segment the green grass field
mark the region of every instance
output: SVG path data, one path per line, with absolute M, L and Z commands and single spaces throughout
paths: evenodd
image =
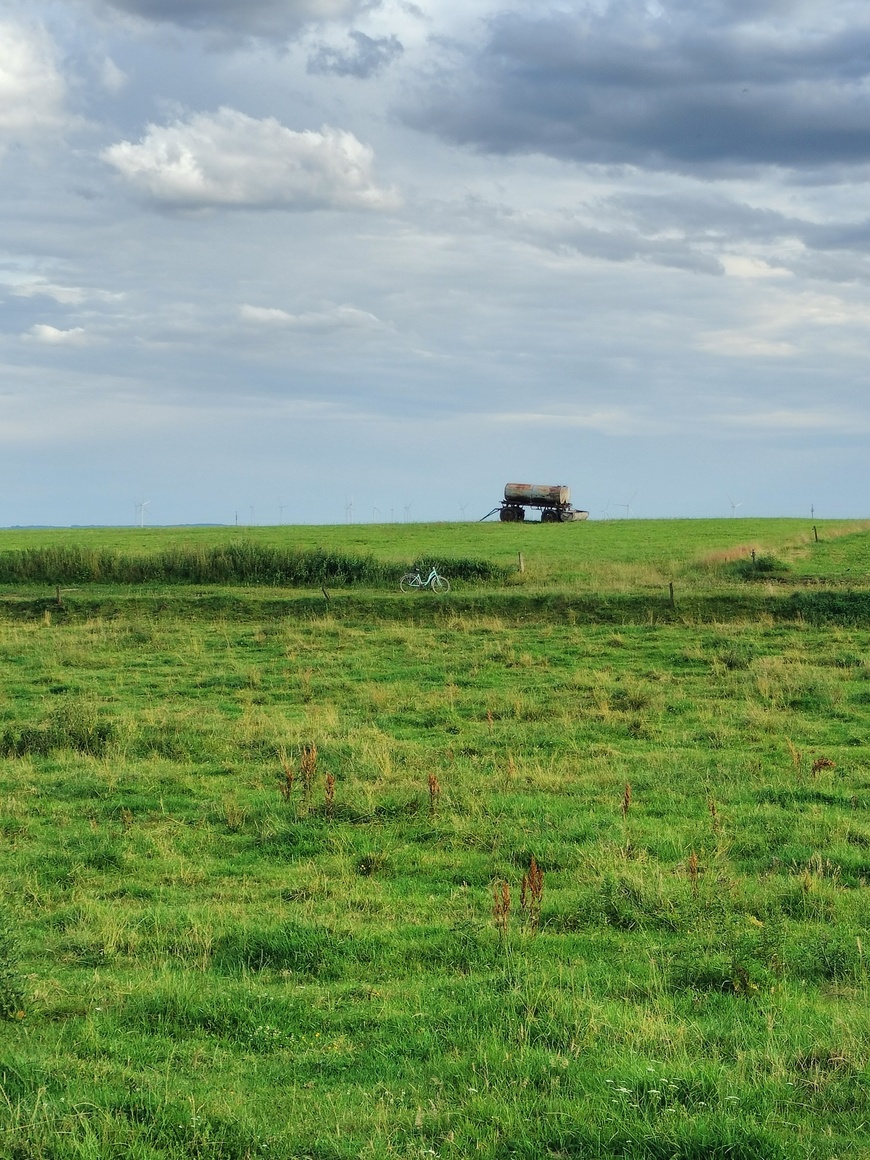
M 218 1160 L 419 1157 L 543 1160 L 790 1160 L 870 1157 L 870 525 L 833 523 L 780 520 L 621 521 L 560 526 L 473 525 L 0 532 L 0 606 L 0 1087 L 0 1156 L 44 1160 Z M 496 580 L 458 580 L 450 595 L 399 595 L 389 572 L 363 579 L 283 588 L 255 569 L 244 583 L 26 580 L 22 553 L 64 548 L 131 558 L 173 552 L 177 561 L 238 542 L 269 547 L 373 559 L 399 569 L 419 559 L 488 561 L 505 569 Z
M 822 543 L 814 544 L 811 524 L 793 519 L 742 519 L 734 520 L 613 520 L 561 525 L 487 523 L 217 528 L 128 528 L 36 530 L 13 530 L 0 532 L 0 554 L 49 547 L 79 547 L 146 555 L 169 548 L 193 550 L 242 542 L 270 546 L 290 545 L 299 549 L 371 554 L 381 560 L 405 565 L 419 558 L 481 557 L 512 568 L 522 551 L 526 567 L 524 584 L 582 588 L 656 583 L 679 577 L 707 582 L 712 569 L 736 552 L 785 553 L 810 570 L 818 559 L 827 572 L 843 572 L 847 564 L 837 565 L 839 544 L 845 539 L 848 559 L 870 577 L 870 550 L 866 546 L 866 522 L 818 521 Z M 857 538 L 863 546 L 859 551 L 851 541 Z

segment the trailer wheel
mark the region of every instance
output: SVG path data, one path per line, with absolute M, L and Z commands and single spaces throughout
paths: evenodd
M 499 517 L 502 522 L 512 522 L 523 521 L 525 517 L 525 511 L 522 507 L 514 506 L 508 506 L 501 508 Z
M 541 522 L 559 522 L 560 517 L 557 511 L 550 509 L 545 509 L 542 513 L 541 518 Z

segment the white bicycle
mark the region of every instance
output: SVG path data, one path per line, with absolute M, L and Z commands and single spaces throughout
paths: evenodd
M 406 574 L 401 578 L 400 589 L 403 593 L 428 587 L 436 593 L 445 593 L 450 591 L 450 584 L 446 577 L 439 574 L 433 566 L 425 580 L 420 571 Z

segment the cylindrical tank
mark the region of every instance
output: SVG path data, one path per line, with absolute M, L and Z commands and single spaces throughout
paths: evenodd
M 504 490 L 505 501 L 511 503 L 530 503 L 556 506 L 570 504 L 570 487 L 559 485 L 540 485 L 517 483 L 509 483 Z

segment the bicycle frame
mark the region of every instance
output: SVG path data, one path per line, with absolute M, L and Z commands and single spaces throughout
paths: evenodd
M 427 577 L 423 579 L 422 574 L 418 571 L 413 578 L 408 581 L 408 586 L 423 588 L 429 586 L 438 578 L 438 572 L 432 567 Z
M 449 592 L 450 588 L 448 580 L 437 572 L 437 570 L 433 565 L 425 580 L 420 571 L 406 574 L 400 582 L 400 590 L 407 591 L 414 588 L 419 590 L 428 587 L 433 591 L 439 593 Z

